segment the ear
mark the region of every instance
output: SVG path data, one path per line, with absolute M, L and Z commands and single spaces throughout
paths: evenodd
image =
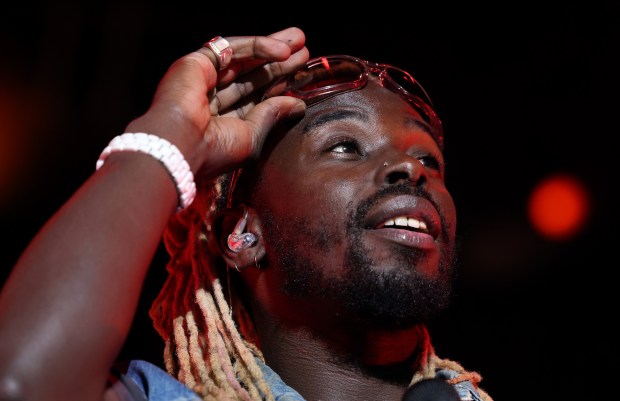
M 265 255 L 265 249 L 261 221 L 254 208 L 242 205 L 240 206 L 222 211 L 218 223 L 219 248 L 223 259 L 228 266 L 237 268 L 240 271 L 248 267 L 258 265 L 258 261 L 262 260 Z M 229 246 L 229 236 L 236 233 L 242 236 L 248 232 L 255 236 L 255 241 L 237 250 L 233 249 Z

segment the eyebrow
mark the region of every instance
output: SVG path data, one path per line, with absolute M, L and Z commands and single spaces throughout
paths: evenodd
M 349 119 L 357 119 L 363 122 L 368 122 L 368 116 L 364 113 L 352 110 L 336 110 L 322 115 L 317 118 L 307 123 L 302 129 L 302 134 L 307 135 L 313 130 L 321 126 L 329 123 L 335 121 Z M 426 132 L 430 135 L 433 136 L 431 128 L 427 123 L 411 117 L 404 117 L 404 126 L 408 128 L 419 128 Z
M 410 117 L 405 117 L 404 120 L 404 125 L 408 128 L 410 128 L 415 127 L 423 130 L 429 134 L 429 135 L 433 136 L 432 131 L 430 127 L 426 122 Z
M 321 126 L 334 121 L 349 119 L 355 119 L 359 120 L 363 122 L 367 122 L 369 118 L 365 114 L 358 111 L 350 110 L 335 110 L 335 111 L 323 114 L 316 118 L 310 121 L 303 127 L 302 132 L 305 135 L 309 134 L 309 132 Z

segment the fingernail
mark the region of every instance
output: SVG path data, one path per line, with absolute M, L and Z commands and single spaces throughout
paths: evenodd
M 288 118 L 296 118 L 300 117 L 304 115 L 306 110 L 306 106 L 304 102 L 300 100 L 293 107 L 290 111 L 288 115 Z

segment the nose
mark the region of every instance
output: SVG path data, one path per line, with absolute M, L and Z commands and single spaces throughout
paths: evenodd
M 398 155 L 393 155 L 378 159 L 381 164 L 377 170 L 376 179 L 376 184 L 380 186 L 387 185 L 394 185 L 403 182 L 408 182 L 418 186 L 426 187 L 429 182 L 428 173 L 420 160 L 404 152 L 398 152 Z

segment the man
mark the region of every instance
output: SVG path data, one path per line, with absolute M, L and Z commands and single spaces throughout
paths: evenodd
M 174 63 L 161 81 L 149 111 L 129 124 L 125 134 L 114 139 L 101 155 L 96 172 L 38 234 L 15 267 L 0 299 L 2 396 L 23 399 L 175 399 L 384 400 L 423 399 L 425 392 L 443 399 L 491 399 L 478 386 L 480 376 L 435 355 L 424 321 L 448 305 L 456 223 L 455 206 L 444 184 L 441 125 L 424 90 L 404 71 L 345 56 L 309 60 L 303 32 L 293 27 L 267 37 L 220 37 Z M 106 386 L 106 380 L 129 329 L 145 273 L 165 228 L 164 240 L 170 254 L 169 277 L 150 312 L 156 328 L 165 341 L 166 374 L 147 362 L 135 361 Z M 275 83 L 260 103 L 264 88 L 281 75 L 288 78 Z

